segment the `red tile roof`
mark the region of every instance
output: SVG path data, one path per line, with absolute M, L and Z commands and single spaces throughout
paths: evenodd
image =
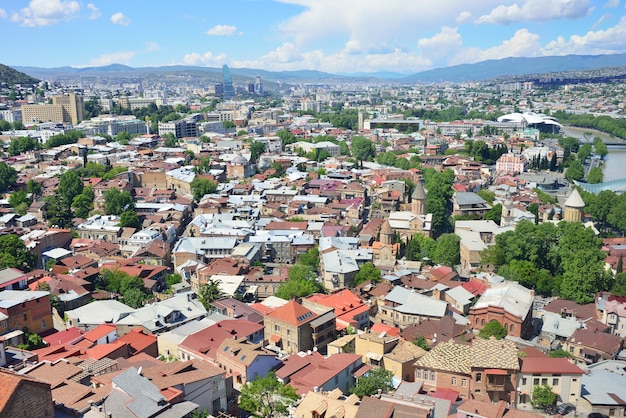
M 83 335 L 84 339 L 89 341 L 94 342 L 103 337 L 116 330 L 116 326 L 111 324 L 101 324 L 92 330 Z
M 584 371 L 574 364 L 568 359 L 564 358 L 551 358 L 547 357 L 543 358 L 535 357 L 529 358 L 522 358 L 521 373 L 541 373 L 564 374 L 578 374 L 582 375 Z
M 314 313 L 300 304 L 293 300 L 292 300 L 267 315 L 267 316 L 279 321 L 293 325 L 299 326 L 312 320 L 318 316 L 318 315 Z
M 71 327 L 71 328 L 51 334 L 42 339 L 50 346 L 55 345 L 72 344 L 82 339 L 83 331 L 76 327 Z

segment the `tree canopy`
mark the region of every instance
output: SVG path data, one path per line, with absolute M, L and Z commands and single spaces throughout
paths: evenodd
M 371 140 L 361 136 L 354 136 L 351 141 L 352 151 L 352 156 L 360 162 L 361 168 L 364 161 L 368 161 L 373 159 L 375 155 L 375 148 Z
M 376 395 L 380 389 L 384 394 L 392 390 L 393 390 L 393 372 L 390 371 L 383 368 L 377 368 L 370 371 L 362 377 L 358 378 L 357 383 L 351 390 L 352 393 L 360 397 Z
M 16 184 L 17 177 L 17 173 L 15 169 L 4 162 L 0 162 L 0 193 L 4 193 L 11 188 Z
M 195 201 L 198 202 L 202 199 L 202 197 L 208 194 L 214 193 L 217 189 L 217 183 L 213 181 L 206 179 L 198 178 L 200 177 L 195 177 L 192 181 L 190 185 L 193 196 Z
M 22 240 L 15 234 L 0 235 L 0 268 L 15 268 L 26 271 L 30 271 L 35 268 L 37 260 L 37 256 L 29 251 Z
M 305 297 L 315 293 L 323 292 L 324 288 L 320 282 L 316 280 L 316 275 L 311 266 L 303 264 L 295 264 L 289 268 L 289 273 L 288 277 L 278 288 L 275 295 L 281 298 L 289 300 L 294 297 Z
M 294 388 L 289 385 L 279 382 L 274 373 L 268 373 L 264 377 L 248 382 L 242 386 L 239 399 L 239 408 L 244 410 L 255 416 L 264 417 L 272 417 L 283 416 L 287 414 L 290 406 L 294 405 L 299 398 Z
M 492 320 L 483 327 L 479 332 L 479 337 L 486 339 L 488 339 L 493 336 L 497 339 L 502 339 L 507 336 L 507 332 L 500 322 L 496 321 L 497 320 Z
M 127 211 L 134 211 L 135 207 L 134 199 L 129 191 L 121 191 L 114 187 L 112 187 L 104 193 L 104 210 L 107 215 L 116 215 L 118 216 Z
M 381 271 L 377 268 L 370 262 L 366 262 L 368 263 L 363 264 L 359 270 L 356 274 L 354 280 L 354 285 L 356 286 L 367 281 L 371 281 L 373 283 L 379 282 L 381 279 Z

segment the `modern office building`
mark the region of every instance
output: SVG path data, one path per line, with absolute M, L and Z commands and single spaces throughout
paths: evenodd
M 231 75 L 229 67 L 225 64 L 223 67 L 223 96 L 225 100 L 229 100 L 233 98 L 235 94 Z

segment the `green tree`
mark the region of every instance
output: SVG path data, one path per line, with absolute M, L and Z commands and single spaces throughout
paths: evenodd
M 22 240 L 16 234 L 8 234 L 0 236 L 0 268 L 15 268 L 26 271 L 30 271 L 35 268 L 37 260 L 37 256 L 29 251 Z
M 266 149 L 266 145 L 264 143 L 255 141 L 250 144 L 251 160 L 256 162 L 260 155 L 264 153 Z
M 356 385 L 350 391 L 361 398 L 365 396 L 371 396 L 375 394 L 380 390 L 384 393 L 386 393 L 394 389 L 393 382 L 393 372 L 390 371 L 383 368 L 377 368 L 371 370 L 366 374 L 358 379 Z
M 9 146 L 7 152 L 9 156 L 15 156 L 20 155 L 28 151 L 32 150 L 36 150 L 40 148 L 39 142 L 35 139 L 28 137 L 19 137 L 10 141 Z
M 129 288 L 122 294 L 124 303 L 132 308 L 141 308 L 146 298 L 146 294 L 142 290 L 138 288 Z
M 569 352 L 562 349 L 554 349 L 556 350 L 551 350 L 549 353 L 549 357 L 552 358 L 570 358 L 573 356 Z
M 181 275 L 176 273 L 177 274 L 169 274 L 167 275 L 165 280 L 166 284 L 168 290 L 170 290 L 173 285 L 177 284 L 182 282 L 182 278 Z
M 363 166 L 363 162 L 364 160 L 368 161 L 374 158 L 375 154 L 375 148 L 371 140 L 361 136 L 356 136 L 352 138 L 351 147 L 352 145 L 352 156 L 360 162 L 361 169 Z
M 299 398 L 294 388 L 287 384 L 281 383 L 271 371 L 263 377 L 249 382 L 242 386 L 239 399 L 239 408 L 255 416 L 273 418 L 287 415 L 290 407 L 294 405 Z
M 501 221 L 502 211 L 502 205 L 499 203 L 495 205 L 488 211 L 487 211 L 483 217 L 484 220 L 492 220 L 499 225 L 500 225 Z
M 69 208 L 74 198 L 78 195 L 82 193 L 84 186 L 83 182 L 74 170 L 71 170 L 66 172 L 60 177 L 59 184 L 57 191 L 61 201 L 61 203 Z
M 626 295 L 626 272 L 620 272 L 616 274 L 612 284 L 611 291 L 611 293 L 615 295 L 622 296 Z
M 295 264 L 289 268 L 288 278 L 279 286 L 275 294 L 278 297 L 289 300 L 294 297 L 307 297 L 314 293 L 318 293 L 323 292 L 323 286 L 316 280 L 316 276 L 311 266 L 303 264 Z
M 320 262 L 320 256 L 318 247 L 314 246 L 305 253 L 298 255 L 298 263 L 306 265 L 310 267 L 314 272 L 318 271 Z
M 0 162 L 0 193 L 4 193 L 10 189 L 16 184 L 17 178 L 17 174 L 16 170 L 12 167 L 3 162 Z
M 112 187 L 104 193 L 104 210 L 107 215 L 120 215 L 124 212 L 129 211 L 134 211 L 135 207 L 134 200 L 130 192 L 120 190 L 114 187 Z
M 16 208 L 24 203 L 26 203 L 28 208 L 28 206 L 33 202 L 29 199 L 28 200 L 27 194 L 25 191 L 17 190 L 19 191 L 14 191 L 9 197 L 8 202 L 9 200 L 9 205 L 13 207 L 14 208 Z
M 48 222 L 51 227 L 60 228 L 72 227 L 72 213 L 70 207 L 70 205 L 65 203 L 61 195 L 55 194 L 55 195 L 47 196 L 43 199 L 47 204 L 46 210 L 48 218 Z
M 583 179 L 584 175 L 584 168 L 581 162 L 577 160 L 573 160 L 570 164 L 566 171 L 565 177 L 570 181 L 579 180 Z
M 91 187 L 84 187 L 82 193 L 78 195 L 73 199 L 71 207 L 74 209 L 74 213 L 76 217 L 83 218 L 89 217 L 89 213 L 94 207 L 94 200 L 95 196 Z
M 460 263 L 460 238 L 455 234 L 442 234 L 436 241 L 434 248 L 430 251 L 431 258 L 435 263 L 442 264 L 452 267 Z
M 603 172 L 601 167 L 592 167 L 594 168 L 590 169 L 587 175 L 587 182 L 592 184 L 601 183 L 603 182 Z
M 450 230 L 449 216 L 452 210 L 451 199 L 454 193 L 452 186 L 455 176 L 453 171 L 448 169 L 441 173 L 429 168 L 424 171 L 425 187 L 428 191 L 425 205 L 426 213 L 432 213 L 432 227 L 434 236 L 436 237 Z
M 122 227 L 128 227 L 137 229 L 141 228 L 141 222 L 135 210 L 128 210 L 120 213 L 120 220 L 119 225 Z
M 430 349 L 428 345 L 428 343 L 424 335 L 419 335 L 413 342 L 413 344 L 427 351 Z
M 488 339 L 493 336 L 497 339 L 502 339 L 507 336 L 507 332 L 505 328 L 496 320 L 492 320 L 483 327 L 479 332 L 479 337 L 486 339 Z
M 30 179 L 27 184 L 27 192 L 37 196 L 41 195 L 42 191 L 42 187 L 41 186 L 38 182 L 33 179 Z
M 355 286 L 356 286 L 367 281 L 371 281 L 373 283 L 379 282 L 381 279 L 381 271 L 377 268 L 376 268 L 372 262 L 364 263 L 356 274 L 354 278 L 354 282 Z
M 223 294 L 219 286 L 220 282 L 214 279 L 209 279 L 206 283 L 202 284 L 198 290 L 198 299 L 207 310 L 212 310 L 211 303 L 221 298 Z
M 190 185 L 193 196 L 195 201 L 198 202 L 207 194 L 213 194 L 217 189 L 217 183 L 213 181 L 206 179 L 202 179 L 196 176 Z
M 557 399 L 557 395 L 553 391 L 551 386 L 546 384 L 542 385 L 538 385 L 534 386 L 531 396 L 531 403 L 533 407 L 539 409 L 544 410 L 551 406 L 555 405 Z

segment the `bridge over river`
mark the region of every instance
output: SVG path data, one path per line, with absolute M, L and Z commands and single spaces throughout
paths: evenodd
M 607 190 L 611 190 L 617 193 L 626 191 L 626 178 L 622 178 L 606 182 L 593 184 L 582 182 L 574 181 L 575 184 L 579 186 L 583 189 L 587 191 L 592 193 L 597 194 L 602 191 Z

